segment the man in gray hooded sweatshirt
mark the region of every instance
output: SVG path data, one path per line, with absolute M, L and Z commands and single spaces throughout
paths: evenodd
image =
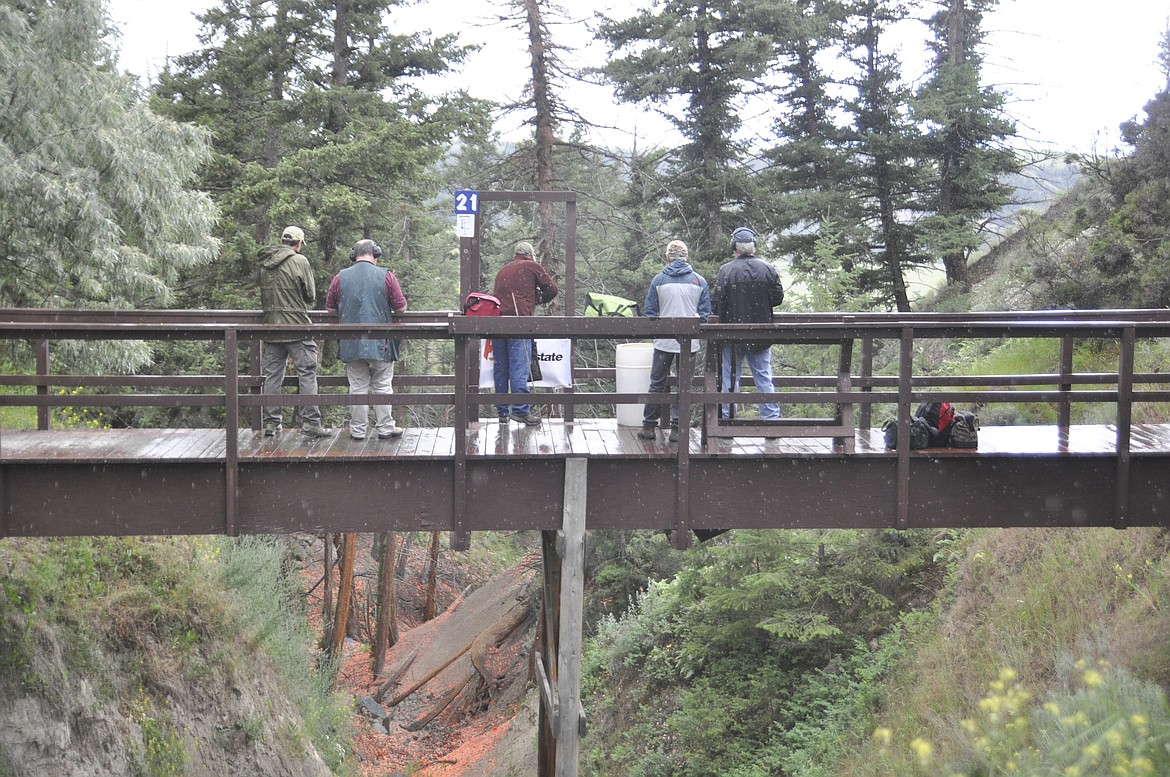
M 689 266 L 687 245 L 679 240 L 672 240 L 666 248 L 666 267 L 656 275 L 650 285 L 643 314 L 648 317 L 698 317 L 704 320 L 712 314 L 712 305 L 707 281 Z M 665 393 L 672 364 L 681 352 L 681 345 L 677 340 L 668 338 L 655 339 L 650 376 L 649 393 Z M 656 430 L 662 411 L 662 404 L 647 404 L 644 409 L 643 427 L 638 433 L 639 438 L 649 440 L 656 439 Z M 671 407 L 671 429 L 669 438 L 671 442 L 678 441 L 678 406 L 674 403 Z M 699 350 L 700 344 L 696 339 L 691 341 L 692 354 Z M 680 376 L 681 383 L 685 376 Z
M 304 243 L 304 232 L 299 227 L 289 226 L 283 231 L 280 245 L 264 247 L 258 253 L 258 284 L 260 288 L 264 324 L 311 325 L 308 309 L 315 301 L 315 283 L 308 259 L 299 253 Z M 262 393 L 266 395 L 280 395 L 287 363 L 291 358 L 298 376 L 298 393 L 312 395 L 317 394 L 317 345 L 313 339 L 300 340 L 264 340 L 261 347 Z M 332 430 L 321 426 L 321 411 L 317 405 L 308 405 L 301 408 L 302 433 L 311 437 L 324 437 L 332 434 Z M 263 413 L 264 434 L 272 437 L 281 431 L 281 405 L 265 406 Z

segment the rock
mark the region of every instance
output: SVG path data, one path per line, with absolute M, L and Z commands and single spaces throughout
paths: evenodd
M 359 711 L 363 712 L 378 720 L 384 719 L 388 714 L 387 710 L 381 705 L 371 696 L 365 696 L 359 699 L 358 705 Z

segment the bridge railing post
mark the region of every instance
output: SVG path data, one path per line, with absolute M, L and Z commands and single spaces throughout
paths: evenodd
M 1071 424 L 1071 402 L 1068 398 L 1068 394 L 1073 388 L 1071 377 L 1073 369 L 1073 362 L 1075 338 L 1067 335 L 1061 338 L 1060 371 L 1061 380 L 1059 388 L 1063 396 L 1057 407 L 1057 422 L 1058 442 L 1063 448 L 1067 449 Z
M 36 340 L 35 349 L 35 356 L 37 375 L 43 382 L 37 384 L 36 393 L 41 396 L 47 396 L 49 392 L 48 377 L 50 373 L 50 345 L 48 337 Z M 37 430 L 48 430 L 51 426 L 51 414 L 49 405 L 37 406 Z
M 249 342 L 249 376 L 252 382 L 249 393 L 258 397 L 262 393 L 261 376 L 261 340 L 253 338 Z M 259 404 L 250 409 L 249 414 L 250 426 L 253 431 L 260 431 L 262 424 L 262 415 L 263 409 Z
M 1115 503 L 1115 525 L 1118 529 L 1127 527 L 1129 519 L 1129 498 L 1131 451 L 1131 433 L 1134 375 L 1136 331 L 1133 326 L 1127 326 L 1123 329 L 1120 346 L 1118 377 L 1117 430 L 1116 444 L 1117 458 L 1117 469 Z
M 694 359 L 691 350 L 691 337 L 683 337 L 678 340 L 680 347 L 678 362 L 678 426 L 679 438 L 677 449 L 676 500 L 675 518 L 671 538 L 672 545 L 677 549 L 684 550 L 691 545 L 691 528 L 689 487 L 690 479 L 689 475 L 690 465 L 689 450 L 691 418 L 691 395 L 693 391 Z
M 909 528 L 910 479 L 910 405 L 912 400 L 913 382 L 913 356 L 914 332 L 912 327 L 902 327 L 900 343 L 897 425 L 897 466 L 896 505 L 896 527 L 900 529 Z
M 467 550 L 470 546 L 470 535 L 465 526 L 464 520 L 467 510 L 467 443 L 470 418 L 469 392 L 470 366 L 473 361 L 470 351 L 473 341 L 470 337 L 454 333 L 454 397 L 453 420 L 454 444 L 452 468 L 452 508 L 450 546 L 455 551 Z
M 869 336 L 861 338 L 861 368 L 860 379 L 862 384 L 860 390 L 864 393 L 872 393 L 873 387 L 870 383 L 873 373 L 873 360 L 874 338 Z M 872 406 L 869 402 L 861 404 L 859 409 L 858 424 L 861 429 L 869 429 L 872 425 Z
M 229 536 L 237 536 L 239 532 L 238 509 L 239 441 L 240 404 L 239 399 L 239 356 L 237 331 L 231 327 L 224 329 L 225 416 L 225 533 Z

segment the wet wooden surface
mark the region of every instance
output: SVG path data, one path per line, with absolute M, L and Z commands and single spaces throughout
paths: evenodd
M 224 460 L 226 447 L 223 429 L 115 429 L 103 430 L 0 431 L 0 462 L 187 462 Z M 544 421 L 539 427 L 527 427 L 514 423 L 502 425 L 493 419 L 475 425 L 468 433 L 467 455 L 471 458 L 551 458 L 576 457 L 634 459 L 675 459 L 678 443 L 669 443 L 662 429 L 654 442 L 637 438 L 638 427 L 619 426 L 614 419 L 587 419 L 568 424 L 556 419 Z M 242 429 L 238 435 L 239 460 L 385 460 L 453 458 L 455 436 L 452 427 L 407 429 L 401 438 L 352 440 L 343 428 L 321 439 L 307 438 L 294 429 L 273 437 Z M 1116 429 L 1111 425 L 1072 426 L 1067 441 L 1062 441 L 1056 426 L 982 427 L 977 450 L 933 449 L 911 452 L 914 457 L 1051 456 L 1110 456 L 1116 454 Z M 718 458 L 891 457 L 897 453 L 885 449 L 880 430 L 860 430 L 855 437 L 855 452 L 845 453 L 828 438 L 712 438 L 704 448 L 698 429 L 690 429 L 689 454 L 693 459 Z M 1170 454 L 1170 424 L 1133 425 L 1130 447 L 1134 456 Z

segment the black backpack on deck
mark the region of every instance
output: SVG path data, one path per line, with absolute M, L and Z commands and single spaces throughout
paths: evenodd
M 924 418 L 916 417 L 910 418 L 910 450 L 917 450 L 930 447 L 932 430 Z M 893 449 L 897 447 L 897 419 L 888 419 L 882 427 L 884 439 L 886 449 Z
M 930 447 L 946 447 L 949 443 L 955 412 L 953 406 L 948 402 L 927 402 L 919 405 L 915 413 L 916 417 L 923 418 L 931 429 Z

